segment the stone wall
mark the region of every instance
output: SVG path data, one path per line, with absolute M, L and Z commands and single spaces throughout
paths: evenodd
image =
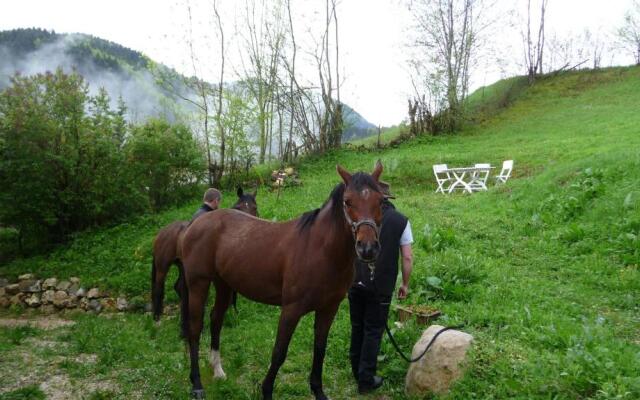
M 5 308 L 13 306 L 20 306 L 38 309 L 46 313 L 50 313 L 70 309 L 80 310 L 97 313 L 105 312 L 127 311 L 133 309 L 124 297 L 110 297 L 105 293 L 94 287 L 88 289 L 82 285 L 79 278 L 72 277 L 67 280 L 59 280 L 54 277 L 46 279 L 37 279 L 34 274 L 25 274 L 18 277 L 17 281 L 12 283 L 5 279 L 0 277 L 0 308 Z

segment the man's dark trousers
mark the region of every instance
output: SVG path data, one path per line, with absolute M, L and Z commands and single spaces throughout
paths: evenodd
M 355 285 L 349 290 L 350 314 L 352 329 L 350 356 L 353 374 L 360 386 L 371 385 L 377 368 L 377 358 L 389 310 L 390 297 L 384 298 L 379 301 L 372 289 Z

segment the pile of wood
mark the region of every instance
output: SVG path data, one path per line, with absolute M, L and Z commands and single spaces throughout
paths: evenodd
M 302 182 L 299 178 L 297 171 L 295 171 L 293 167 L 288 167 L 281 169 L 272 171 L 271 178 L 272 183 L 271 184 L 272 188 L 277 189 L 285 187 L 294 186 L 298 186 L 302 184 Z

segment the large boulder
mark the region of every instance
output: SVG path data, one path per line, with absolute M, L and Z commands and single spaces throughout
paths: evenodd
M 467 350 L 471 345 L 474 337 L 469 334 L 455 330 L 447 330 L 438 336 L 427 353 L 418 361 L 410 365 L 405 381 L 405 390 L 407 394 L 412 395 L 441 394 L 447 392 L 452 384 L 463 375 Z M 421 338 L 414 346 L 412 353 L 412 358 L 419 356 L 436 333 L 444 327 L 437 325 L 433 325 L 424 331 Z

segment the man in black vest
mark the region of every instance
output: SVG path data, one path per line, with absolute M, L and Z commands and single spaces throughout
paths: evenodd
M 396 210 L 394 205 L 387 199 L 396 198 L 390 194 L 389 184 L 380 181 L 380 186 L 385 196 L 382 207 L 383 215 L 380 234 L 380 242 L 381 248 L 375 266 L 374 282 L 371 278 L 371 272 L 366 264 L 356 260 L 356 276 L 348 294 L 352 332 L 351 337 L 350 356 L 353 375 L 358 383 L 358 391 L 362 394 L 370 392 L 381 386 L 383 379 L 376 375 L 378 353 L 388 315 L 389 305 L 395 288 L 398 270 L 398 257 L 402 254 L 402 283 L 398 291 L 398 298 L 403 299 L 407 297 L 410 276 L 412 268 L 412 253 L 411 244 L 413 240 L 410 224 L 407 218 Z
M 214 188 L 209 188 L 205 193 L 203 197 L 203 203 L 201 207 L 193 214 L 190 224 L 197 218 L 201 215 L 206 213 L 217 209 L 221 201 L 222 196 L 220 191 Z

